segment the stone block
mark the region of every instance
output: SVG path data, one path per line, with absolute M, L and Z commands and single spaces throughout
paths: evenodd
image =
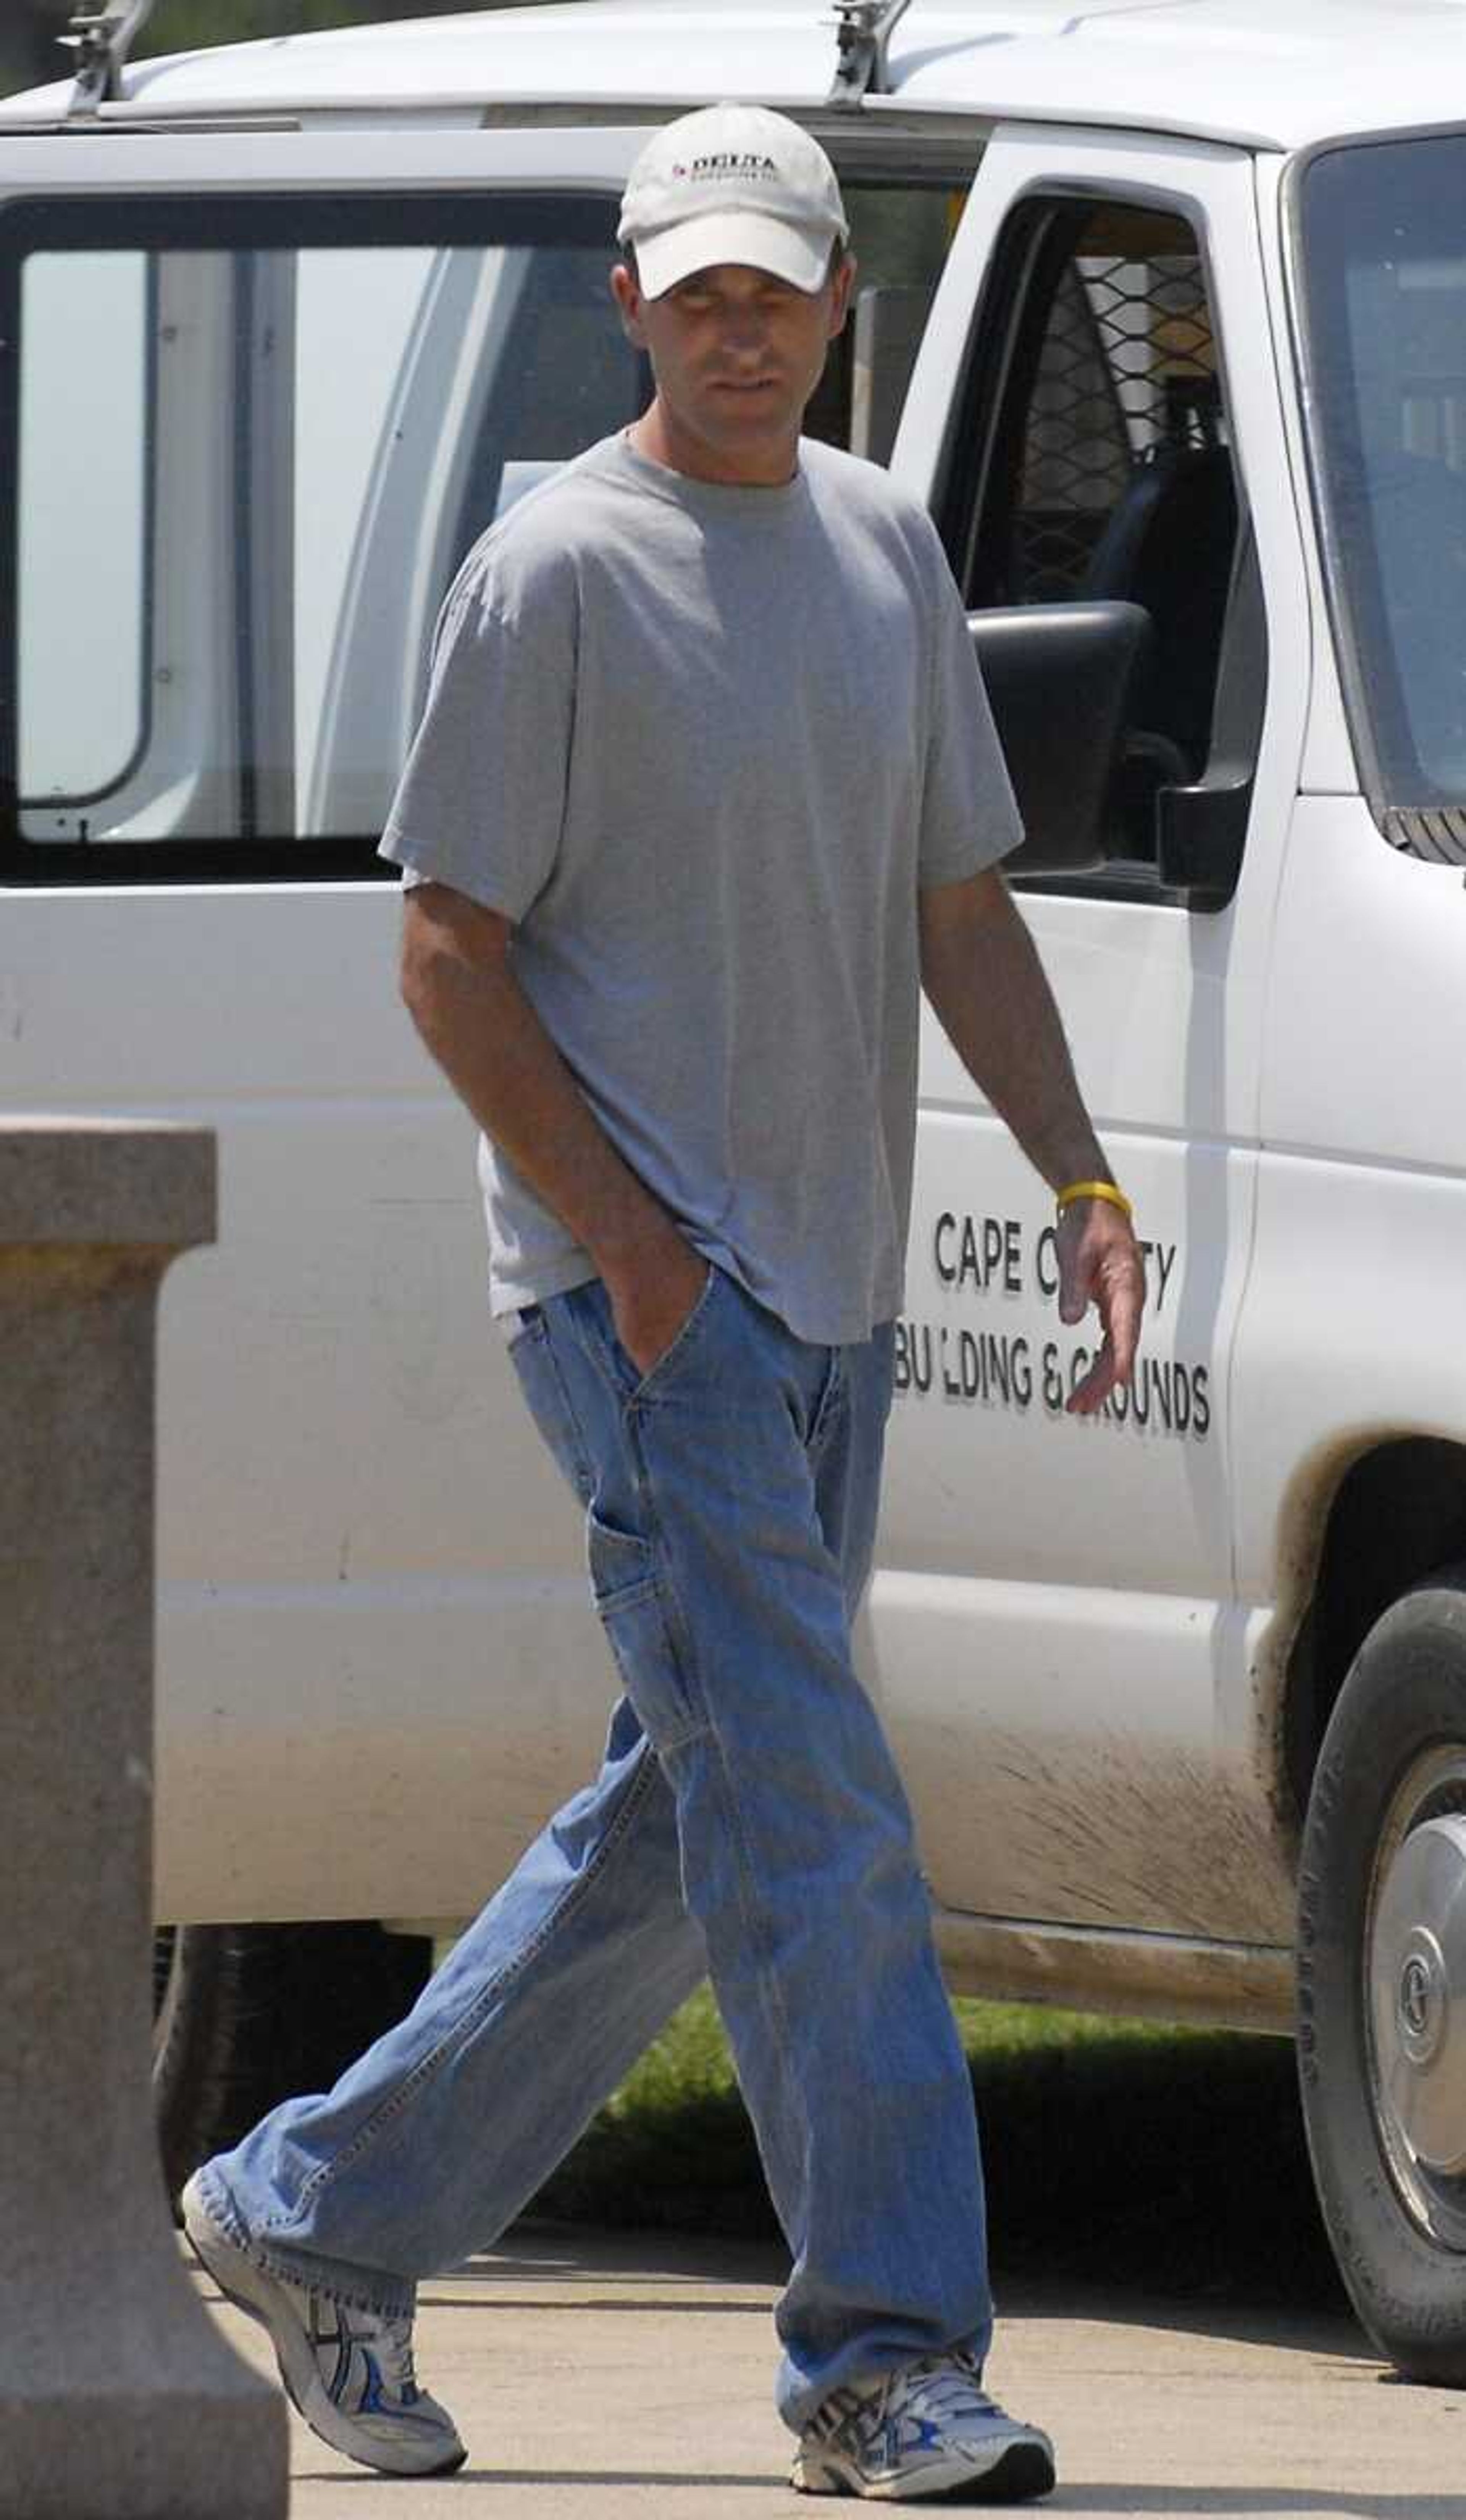
M 151 2104 L 155 1323 L 160 1279 L 174 1252 L 213 1237 L 214 1163 L 212 1135 L 196 1129 L 46 1119 L 0 1123 L 0 1880 L 6 1923 L 0 1961 L 0 2520 L 283 2520 L 288 2493 L 285 2406 L 218 2336 L 184 2272 L 162 2186 Z

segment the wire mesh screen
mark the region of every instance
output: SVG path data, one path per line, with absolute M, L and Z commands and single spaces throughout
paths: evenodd
M 1223 435 L 1214 336 L 1200 254 L 1184 223 L 1141 211 L 1120 229 L 1115 212 L 1090 222 L 1061 271 L 1049 304 L 1024 431 L 1014 525 L 1015 602 L 1064 601 L 1084 594 L 1092 554 L 1140 469 L 1162 463 L 1169 452 L 1218 445 Z

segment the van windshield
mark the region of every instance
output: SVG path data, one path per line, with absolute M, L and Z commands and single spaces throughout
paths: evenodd
M 1340 147 L 1322 154 L 1306 168 L 1301 191 L 1300 240 L 1315 472 L 1355 735 L 1371 795 L 1393 837 L 1413 844 L 1429 841 L 1431 819 L 1466 809 L 1466 133 Z

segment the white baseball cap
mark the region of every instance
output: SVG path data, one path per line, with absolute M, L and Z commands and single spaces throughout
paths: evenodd
M 789 118 L 760 107 L 724 103 L 680 118 L 659 131 L 638 157 L 624 190 L 618 238 L 634 248 L 642 294 L 655 299 L 698 270 L 726 262 L 766 270 L 811 295 L 823 285 L 835 240 L 848 241 L 848 227 L 834 167 L 820 145 Z

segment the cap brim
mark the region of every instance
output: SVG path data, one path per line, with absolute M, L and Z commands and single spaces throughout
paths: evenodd
M 839 229 L 824 226 L 806 227 L 747 210 L 713 212 L 681 221 L 657 233 L 633 238 L 641 294 L 654 300 L 696 272 L 725 263 L 766 271 L 812 295 L 823 286 Z

